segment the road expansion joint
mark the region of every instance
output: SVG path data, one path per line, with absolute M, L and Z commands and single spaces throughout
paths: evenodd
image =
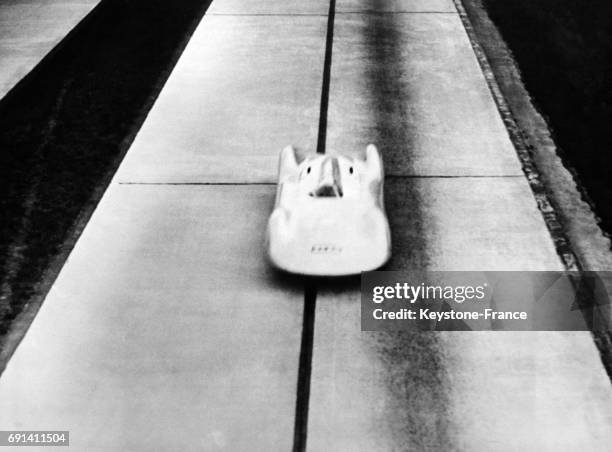
M 130 185 L 153 186 L 275 186 L 276 182 L 215 182 L 132 182 L 122 181 L 117 183 L 120 185 Z
M 391 178 L 396 179 L 462 179 L 467 179 L 474 178 L 487 179 L 522 178 L 525 176 L 521 174 L 481 175 L 448 175 L 440 174 L 438 175 L 434 174 L 430 175 L 402 174 L 386 174 L 384 178 L 389 179 Z
M 367 10 L 363 11 L 337 11 L 335 15 L 388 15 L 411 14 L 428 14 L 457 15 L 457 11 L 415 11 L 370 11 Z
M 207 14 L 207 16 L 237 17 L 327 17 L 327 14 L 305 13 L 213 13 L 215 12 Z
M 303 322 L 299 361 L 294 430 L 293 452 L 302 452 L 306 450 L 310 388 L 312 368 L 312 359 L 314 338 L 315 318 L 317 291 L 315 285 L 307 279 L 304 284 L 304 299 Z
M 302 336 L 301 342 L 299 364 L 297 388 L 294 433 L 293 452 L 306 452 L 306 447 L 308 423 L 308 410 L 309 406 L 313 348 L 317 291 L 317 279 L 307 277 L 304 281 L 304 306 Z M 326 36 L 319 118 L 316 153 L 325 154 L 326 150 L 327 117 L 328 113 L 330 82 L 333 44 L 335 9 L 335 0 L 330 0 L 327 25 Z

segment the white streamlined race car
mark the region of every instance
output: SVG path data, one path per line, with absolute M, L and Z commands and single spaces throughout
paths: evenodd
M 384 171 L 380 154 L 374 145 L 368 145 L 365 160 L 339 155 L 309 154 L 300 163 L 294 147 L 288 146 L 280 154 L 278 185 L 275 206 L 267 225 L 266 244 L 269 259 L 274 266 L 287 272 L 317 276 L 342 276 L 373 270 L 381 266 L 389 259 L 391 246 L 389 224 L 384 211 L 383 196 Z

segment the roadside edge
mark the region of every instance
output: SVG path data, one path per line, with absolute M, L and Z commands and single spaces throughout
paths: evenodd
M 560 257 L 568 270 L 612 271 L 612 246 L 610 238 L 600 227 L 598 218 L 575 171 L 562 157 L 562 152 L 554 141 L 554 134 L 524 85 L 519 67 L 496 26 L 489 17 L 481 0 L 454 0 L 455 4 L 501 114 L 520 159 L 541 212 L 546 222 Z M 608 375 L 612 378 L 612 333 L 595 332 L 593 336 Z

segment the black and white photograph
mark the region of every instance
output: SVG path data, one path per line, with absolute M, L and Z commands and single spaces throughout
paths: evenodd
M 0 451 L 157 452 L 612 452 L 612 2 L 601 0 L 0 0 Z

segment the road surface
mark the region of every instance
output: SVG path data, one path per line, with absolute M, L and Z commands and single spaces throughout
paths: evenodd
M 80 21 L 98 4 L 100 0 L 11 0 L 0 2 L 0 100 L 57 46 Z
M 418 334 L 361 333 L 358 280 L 307 281 L 278 274 L 263 259 L 264 226 L 274 201 L 277 154 L 288 143 L 314 151 L 318 140 L 329 9 L 329 2 L 215 0 L 199 25 L 31 327 L 0 378 L 1 429 L 69 429 L 74 450 L 105 451 L 225 450 L 230 451 L 391 451 L 420 450 L 513 451 L 608 450 L 612 435 L 612 391 L 589 332 L 458 332 Z M 418 1 L 339 0 L 335 3 L 325 150 L 358 153 L 371 141 L 383 151 L 387 171 L 386 202 L 393 233 L 393 257 L 388 269 L 477 270 L 563 270 L 562 265 L 452 1 Z

